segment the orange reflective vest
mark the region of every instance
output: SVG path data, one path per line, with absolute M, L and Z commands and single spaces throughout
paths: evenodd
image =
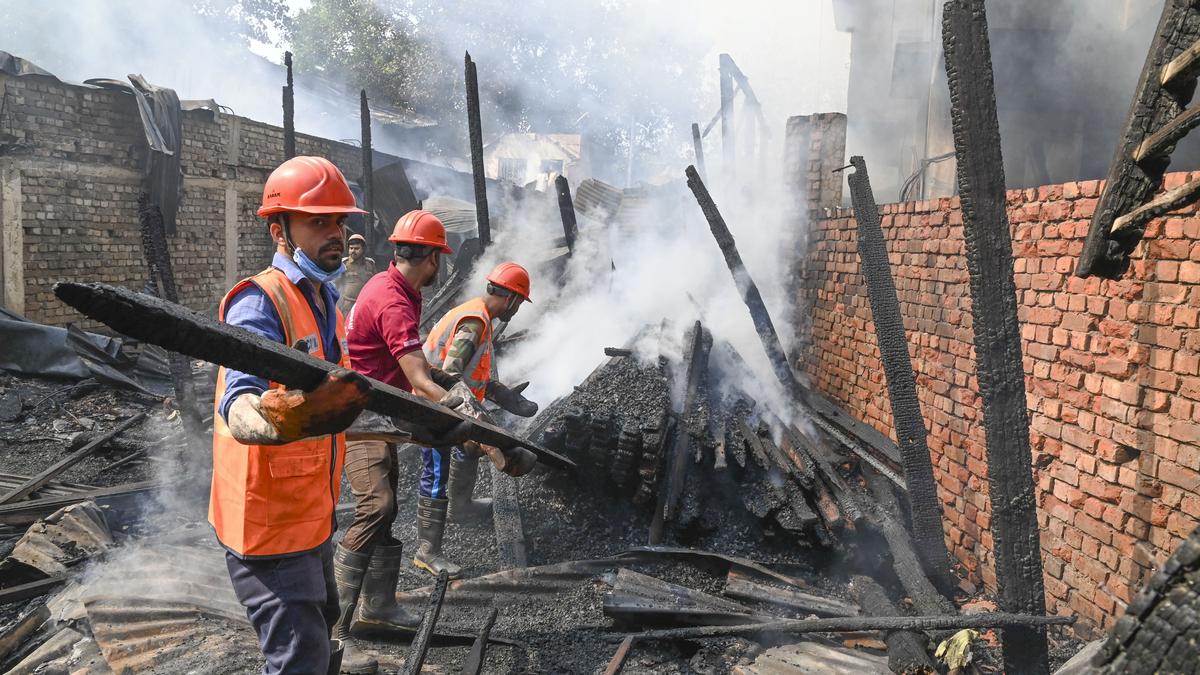
M 488 384 L 491 378 L 492 344 L 492 332 L 491 319 L 482 298 L 474 298 L 452 309 L 436 323 L 428 336 L 423 348 L 426 358 L 432 365 L 440 367 L 444 362 L 454 336 L 462 322 L 467 319 L 474 319 L 482 321 L 484 328 L 478 345 L 470 361 L 463 369 L 462 380 L 481 402 L 485 397 Z
M 327 540 L 333 532 L 333 510 L 339 498 L 345 450 L 344 434 L 310 438 L 283 445 L 246 445 L 234 439 L 217 409 L 225 389 L 225 368 L 219 369 L 214 407 L 213 472 L 208 518 L 223 546 L 243 557 L 271 556 L 312 550 Z M 270 268 L 237 284 L 221 301 L 219 319 L 224 320 L 228 301 L 251 283 L 262 289 L 277 310 L 288 346 L 304 341 L 312 357 L 325 358 L 318 323 L 302 291 L 277 268 Z M 342 313 L 337 311 L 336 337 L 342 344 L 340 366 L 349 368 Z M 271 381 L 270 388 L 283 387 Z

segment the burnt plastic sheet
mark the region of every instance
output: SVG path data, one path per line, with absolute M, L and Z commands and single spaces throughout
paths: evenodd
M 154 396 L 164 396 L 170 393 L 170 383 L 165 351 L 151 345 L 143 345 L 133 353 L 125 341 L 84 331 L 74 326 L 63 328 L 36 323 L 0 307 L 0 370 L 22 375 L 64 379 L 77 381 L 92 377 L 115 387 L 139 391 Z
M 168 236 L 176 234 L 176 217 L 183 193 L 183 176 L 181 164 L 182 122 L 182 107 L 175 90 L 150 84 L 142 76 L 130 74 L 128 83 L 122 81 L 102 78 L 85 80 L 86 84 L 129 92 L 134 95 L 148 145 L 144 188 L 161 212 L 165 231 Z
M 88 368 L 68 344 L 68 329 L 48 326 L 32 322 L 19 315 L 0 308 L 0 364 L 0 369 L 10 372 L 25 375 L 80 380 L 91 376 Z M 119 353 L 121 344 L 118 339 L 86 333 L 86 338 L 97 353 L 102 353 L 114 358 Z

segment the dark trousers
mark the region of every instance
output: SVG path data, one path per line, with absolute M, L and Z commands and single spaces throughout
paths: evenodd
M 381 441 L 354 441 L 347 443 L 345 469 L 355 500 L 355 515 L 352 523 L 343 536 L 341 545 L 351 551 L 362 553 L 371 551 L 377 544 L 391 541 L 391 528 L 397 514 L 396 492 L 398 483 L 398 465 L 395 446 Z
M 226 552 L 227 567 L 236 596 L 244 607 L 257 635 L 266 662 L 263 675 L 325 675 L 328 671 L 331 629 L 339 614 L 338 599 L 332 564 L 332 544 L 328 541 L 315 550 L 291 557 L 246 560 Z

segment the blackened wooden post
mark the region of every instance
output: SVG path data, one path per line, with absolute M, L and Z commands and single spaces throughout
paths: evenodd
M 733 86 L 733 77 L 731 67 L 731 57 L 723 53 L 719 57 L 720 114 L 723 162 L 722 171 L 727 180 L 734 176 L 736 159 L 735 152 L 734 105 L 735 92 Z
M 286 68 L 286 85 L 283 89 L 282 94 L 284 138 L 284 151 L 285 159 L 290 159 L 296 156 L 294 113 L 294 92 L 292 54 L 288 50 L 284 55 L 284 61 Z
M 1044 586 L 1029 438 L 1029 425 L 1012 256 L 1012 242 L 1006 210 L 1006 192 L 984 0 L 949 0 L 944 6 L 943 41 L 951 100 L 951 114 L 971 292 L 977 375 L 982 399 L 998 597 L 1002 611 L 1040 615 L 1045 613 Z M 1004 628 L 1002 648 L 1005 672 L 1037 674 L 1049 672 L 1045 629 L 1026 627 Z
M 886 380 L 912 515 L 913 543 L 927 574 L 938 579 L 945 578 L 949 570 L 949 559 L 945 544 L 942 517 L 926 435 L 926 429 L 918 398 L 907 339 L 877 207 L 864 160 L 861 156 L 853 156 L 850 161 L 855 170 L 848 178 L 858 230 L 857 242 Z
M 486 179 L 484 171 L 483 144 L 482 138 L 480 104 L 476 66 L 467 52 L 465 58 L 465 76 L 469 134 L 475 197 L 478 234 L 482 251 L 491 243 L 490 226 L 486 188 Z
M 555 180 L 558 201 L 563 228 L 569 255 L 573 254 L 578 232 L 576 215 L 568 181 L 565 176 L 558 175 Z
M 691 188 L 724 257 L 744 302 L 748 307 L 751 317 L 775 374 L 787 392 L 799 398 L 800 392 L 779 337 L 758 289 L 741 259 L 734 239 L 705 185 L 694 166 L 688 166 L 685 171 L 689 188 Z
M 704 156 L 701 132 L 698 123 L 692 123 L 691 127 L 695 158 L 695 165 L 702 180 L 707 180 L 707 176 L 705 167 Z
M 365 220 L 364 231 L 365 244 L 364 249 L 368 253 L 373 251 L 374 219 L 373 198 L 374 194 L 373 173 L 373 155 L 371 131 L 371 119 L 368 98 L 364 88 L 360 92 L 360 116 L 362 160 L 362 187 L 364 195 Z

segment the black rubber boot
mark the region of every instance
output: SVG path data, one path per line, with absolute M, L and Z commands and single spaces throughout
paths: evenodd
M 354 675 L 372 675 L 378 672 L 378 664 L 376 660 L 356 647 L 350 638 L 350 626 L 359 599 L 370 557 L 366 554 L 350 551 L 339 544 L 335 550 L 333 564 L 339 599 L 339 617 L 332 630 L 332 640 L 341 642 L 342 647 L 339 672 Z
M 344 644 L 342 640 L 336 639 L 330 639 L 330 656 L 327 671 L 327 675 L 339 675 L 344 651 Z
M 403 546 L 398 542 L 386 545 L 377 545 L 374 550 L 363 583 L 361 600 L 358 604 L 355 626 L 366 628 L 399 629 L 411 629 L 420 624 L 421 617 L 401 607 L 395 599 L 400 567 L 403 560 Z
M 446 491 L 449 500 L 448 521 L 454 523 L 478 523 L 492 517 L 492 499 L 488 498 L 475 500 L 472 496 L 478 477 L 479 457 L 468 457 L 461 461 L 451 459 Z
M 413 561 L 414 565 L 436 576 L 444 570 L 448 573 L 449 578 L 454 579 L 461 577 L 462 571 L 461 567 L 444 557 L 441 552 L 441 546 L 444 534 L 449 499 L 436 499 L 420 496 L 418 500 L 417 517 L 418 544 Z

